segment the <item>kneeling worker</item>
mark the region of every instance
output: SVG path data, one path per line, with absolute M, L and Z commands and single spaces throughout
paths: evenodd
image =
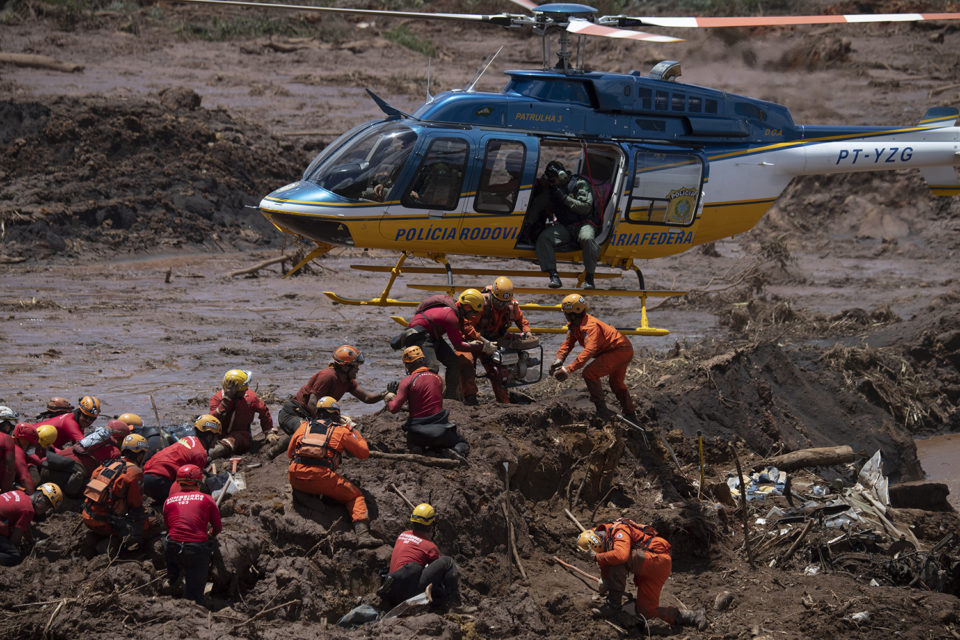
M 144 510 L 142 489 L 143 473 L 141 466 L 148 447 L 146 438 L 138 434 L 128 434 L 121 443 L 121 457 L 104 463 L 94 471 L 84 493 L 85 498 L 82 513 L 83 521 L 92 532 L 101 536 L 129 536 L 134 540 L 142 539 L 150 524 Z
M 364 497 L 360 489 L 336 472 L 341 463 L 343 451 L 347 452 L 360 459 L 369 458 L 369 449 L 366 441 L 354 425 L 345 423 L 341 418 L 339 405 L 333 397 L 325 396 L 318 401 L 316 407 L 316 419 L 303 422 L 291 438 L 287 452 L 291 462 L 288 469 L 288 477 L 293 489 L 309 494 L 327 496 L 345 505 L 350 513 L 360 547 L 376 547 L 382 543 L 369 532 L 369 517 Z
M 182 491 L 167 498 L 163 507 L 163 515 L 167 531 L 163 546 L 167 565 L 167 578 L 171 586 L 176 584 L 182 570 L 185 578 L 185 597 L 199 604 L 204 605 L 204 592 L 210 561 L 214 548 L 213 540 L 222 530 L 221 516 L 215 501 L 208 495 L 199 491 L 203 477 L 202 470 L 197 465 L 188 464 L 177 469 L 176 478 Z
M 421 503 L 413 511 L 410 517 L 412 527 L 398 536 L 391 556 L 390 571 L 378 593 L 390 607 L 427 590 L 433 604 L 437 606 L 460 604 L 459 585 L 459 574 L 454 560 L 449 556 L 441 556 L 437 546 L 431 539 L 437 513 L 431 504 Z
M 23 558 L 20 548 L 21 543 L 32 521 L 36 518 L 42 518 L 51 510 L 56 510 L 63 501 L 62 491 L 55 483 L 46 483 L 39 485 L 31 497 L 19 489 L 0 494 L 0 566 L 17 566 Z
M 221 424 L 215 417 L 206 414 L 197 418 L 194 424 L 194 435 L 184 437 L 153 455 L 145 465 L 143 485 L 144 493 L 159 503 L 163 503 L 168 497 L 178 471 L 183 465 L 194 465 L 202 469 L 208 464 L 207 452 L 221 432 Z

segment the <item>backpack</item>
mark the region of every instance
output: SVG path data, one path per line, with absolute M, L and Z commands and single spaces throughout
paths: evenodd
M 120 459 L 116 459 L 104 464 L 94 471 L 84 491 L 84 497 L 94 503 L 101 504 L 105 504 L 112 495 L 112 490 L 114 485 L 117 480 L 124 472 L 128 463 Z
M 314 420 L 309 423 L 305 432 L 298 444 L 295 453 L 297 461 L 303 463 L 304 460 L 315 460 L 319 462 L 332 462 L 328 455 L 328 444 L 330 435 L 338 423 L 331 421 Z M 323 432 L 313 430 L 315 426 L 324 426 L 327 428 Z
M 436 294 L 426 297 L 416 308 L 414 314 L 419 314 L 424 312 L 429 309 L 439 307 L 447 307 L 456 311 L 457 307 L 455 301 L 449 296 L 445 294 Z

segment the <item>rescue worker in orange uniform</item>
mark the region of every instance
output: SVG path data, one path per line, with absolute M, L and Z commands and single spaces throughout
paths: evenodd
M 518 302 L 514 297 L 514 286 L 509 278 L 502 276 L 496 279 L 492 287 L 488 285 L 480 292 L 483 298 L 483 307 L 481 313 L 473 316 L 464 322 L 472 327 L 467 337 L 474 337 L 486 343 L 493 343 L 493 349 L 488 347 L 478 355 L 467 352 L 457 352 L 461 367 L 461 383 L 465 404 L 478 405 L 475 369 L 475 360 L 479 359 L 486 373 L 497 402 L 510 404 L 510 394 L 502 382 L 500 371 L 490 356 L 501 343 L 509 340 L 508 329 L 515 325 L 520 331 L 521 338 L 526 339 L 531 336 L 529 323 L 524 316 Z
M 220 389 L 209 400 L 209 414 L 217 418 L 222 426 L 219 442 L 210 449 L 208 456 L 211 460 L 245 453 L 250 450 L 252 439 L 250 428 L 255 415 L 259 417 L 259 424 L 269 443 L 277 442 L 280 438 L 274 427 L 270 411 L 266 405 L 249 386 L 252 375 L 250 371 L 232 369 L 224 375 Z
M 311 420 L 317 417 L 317 403 L 322 398 L 328 396 L 339 402 L 343 395 L 348 392 L 363 402 L 369 404 L 378 402 L 384 398 L 386 392 L 375 393 L 359 387 L 356 379 L 360 366 L 364 361 L 363 355 L 357 348 L 350 345 L 342 345 L 335 350 L 332 359 L 327 368 L 317 372 L 299 390 L 296 395 L 288 399 L 281 408 L 278 417 L 278 423 L 284 432 L 292 435 L 300 426 L 304 420 Z
M 432 540 L 437 511 L 429 503 L 422 503 L 415 507 L 410 517 L 411 528 L 399 535 L 393 548 L 388 575 L 377 593 L 390 608 L 409 598 L 428 590 L 433 606 L 460 605 L 459 574 L 453 557 L 440 555 L 438 547 Z
M 215 417 L 206 414 L 197 418 L 194 424 L 194 435 L 184 437 L 153 455 L 145 464 L 143 488 L 145 494 L 161 504 L 167 499 L 178 469 L 185 465 L 192 464 L 202 469 L 207 463 L 207 452 L 221 432 L 221 425 Z
M 188 464 L 180 467 L 175 474 L 182 491 L 164 500 L 163 516 L 167 532 L 163 542 L 164 553 L 167 565 L 167 580 L 172 587 L 176 584 L 182 571 L 185 578 L 184 597 L 204 606 L 204 591 L 211 557 L 214 551 L 215 538 L 222 530 L 221 515 L 215 501 L 208 495 L 199 491 L 204 474 L 199 466 Z
M 463 437 L 457 433 L 455 425 L 449 423 L 449 411 L 443 408 L 443 379 L 428 367 L 424 353 L 419 346 L 409 346 L 402 351 L 402 359 L 408 375 L 399 382 L 388 383 L 387 408 L 392 413 L 398 413 L 406 403 L 409 411 L 409 417 L 402 427 L 406 433 L 407 447 L 415 451 L 420 448 L 451 449 L 464 457 L 469 451 L 469 445 Z
M 595 405 L 599 416 L 604 419 L 612 418 L 615 414 L 606 405 L 601 384 L 601 377 L 609 376 L 609 383 L 627 419 L 636 422 L 634 401 L 625 383 L 625 375 L 634 353 L 631 342 L 613 327 L 588 314 L 588 304 L 580 294 L 571 294 L 562 299 L 561 307 L 568 324 L 568 335 L 556 354 L 556 359 L 550 367 L 550 373 L 559 381 L 565 381 L 571 373 L 583 367 L 583 376 L 591 400 Z M 570 365 L 564 366 L 564 361 L 577 343 L 583 346 L 583 350 Z
M 56 449 L 61 449 L 71 442 L 78 442 L 84 437 L 84 433 L 96 420 L 100 413 L 100 401 L 95 397 L 87 395 L 79 400 L 77 408 L 70 412 L 64 413 L 54 417 L 41 420 L 33 425 L 39 427 L 44 424 L 49 424 L 56 427 L 58 435 L 53 445 Z
M 31 497 L 21 490 L 15 490 L 0 494 L 0 566 L 16 566 L 22 561 L 21 544 L 30 524 L 35 518 L 39 519 L 45 517 L 50 510 L 55 510 L 61 505 L 63 498 L 60 488 L 52 483 L 45 483 L 40 485 Z
M 304 421 L 291 438 L 287 451 L 288 456 L 291 460 L 288 470 L 288 477 L 293 489 L 309 494 L 327 496 L 345 505 L 351 517 L 360 547 L 378 547 L 382 543 L 370 534 L 368 512 L 363 494 L 357 487 L 336 472 L 341 462 L 343 451 L 363 460 L 369 457 L 368 443 L 354 426 L 342 420 L 339 405 L 333 397 L 325 396 L 318 401 L 316 407 L 316 419 Z
M 606 602 L 594 613 L 601 617 L 611 617 L 620 612 L 628 573 L 632 573 L 637 590 L 636 603 L 636 614 L 649 618 L 659 618 L 669 623 L 687 626 L 696 626 L 703 630 L 706 626 L 704 610 L 679 610 L 673 607 L 659 607 L 660 592 L 672 569 L 671 545 L 650 525 L 643 526 L 623 517 L 611 523 L 602 524 L 593 529 L 586 529 L 580 534 L 577 544 L 581 550 L 594 554 L 601 573 L 600 593 L 606 593 Z
M 145 514 L 142 491 L 143 473 L 141 467 L 148 448 L 146 438 L 138 434 L 127 434 L 121 445 L 121 457 L 107 462 L 95 469 L 85 489 L 82 516 L 84 522 L 90 531 L 100 536 L 128 536 L 135 540 L 143 539 L 151 523 Z

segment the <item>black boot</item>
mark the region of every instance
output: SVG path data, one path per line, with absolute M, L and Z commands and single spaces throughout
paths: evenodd
M 598 417 L 604 420 L 608 420 L 612 419 L 615 415 L 613 411 L 608 408 L 604 400 L 601 400 L 594 403 L 596 407 Z
M 588 272 L 585 276 L 583 288 L 589 290 L 595 289 L 594 274 Z
M 549 288 L 562 288 L 562 283 L 557 272 L 553 271 L 549 273 L 550 279 Z
M 357 539 L 357 545 L 361 548 L 372 548 L 377 547 L 383 544 L 382 541 L 376 538 L 370 533 L 368 521 L 358 521 L 354 523 L 354 527 Z
M 607 595 L 606 600 L 603 605 L 592 610 L 594 616 L 602 618 L 610 618 L 614 617 L 621 612 L 621 607 L 623 592 L 618 592 L 610 591 Z

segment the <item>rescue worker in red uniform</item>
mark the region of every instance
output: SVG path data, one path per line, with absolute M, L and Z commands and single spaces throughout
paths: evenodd
M 449 423 L 449 413 L 443 406 L 443 379 L 428 367 L 424 353 L 419 346 L 409 346 L 402 351 L 402 359 L 408 375 L 399 382 L 388 383 L 387 408 L 392 413 L 398 413 L 406 403 L 410 416 L 401 426 L 406 433 L 408 448 L 416 451 L 423 448 L 434 449 L 452 449 L 463 457 L 469 452 L 469 445 L 463 437 L 457 433 L 455 425 Z
M 121 456 L 105 463 L 94 470 L 84 492 L 85 498 L 82 511 L 82 519 L 90 531 L 99 536 L 128 536 L 134 540 L 142 539 L 151 524 L 144 511 L 142 490 L 143 474 L 141 467 L 148 448 L 146 438 L 138 434 L 127 434 L 121 445 Z
M 145 464 L 143 488 L 145 494 L 160 503 L 164 502 L 169 495 L 171 486 L 176 478 L 177 470 L 185 465 L 194 465 L 202 469 L 207 465 L 207 451 L 212 445 L 221 431 L 221 424 L 213 415 L 206 414 L 199 417 L 194 423 L 194 435 L 185 437 L 154 454 Z
M 672 570 L 671 546 L 651 525 L 642 526 L 624 517 L 613 522 L 585 530 L 581 533 L 577 543 L 581 550 L 594 554 L 601 573 L 600 593 L 606 593 L 606 603 L 593 612 L 600 617 L 611 617 L 620 612 L 628 573 L 633 574 L 637 589 L 636 604 L 636 613 L 647 618 L 659 618 L 671 624 L 706 628 L 705 611 L 679 610 L 675 607 L 659 607 L 660 593 Z
M 513 284 L 509 278 L 502 276 L 496 279 L 492 287 L 488 286 L 482 290 L 483 306 L 481 313 L 464 322 L 473 328 L 468 334 L 468 338 L 474 336 L 485 343 L 494 343 L 494 349 L 510 341 L 508 331 L 511 326 L 516 326 L 520 331 L 520 339 L 529 339 L 531 335 L 529 323 L 524 316 L 518 302 L 514 297 Z M 478 391 L 475 372 L 475 360 L 479 359 L 487 375 L 497 402 L 510 404 L 510 395 L 503 383 L 500 372 L 492 358 L 487 352 L 494 353 L 489 346 L 485 351 L 478 355 L 467 352 L 457 352 L 461 367 L 461 383 L 465 404 L 476 405 Z
M 14 457 L 14 464 L 18 481 L 27 494 L 33 494 L 37 481 L 31 472 L 31 466 L 41 463 L 35 452 L 39 445 L 39 438 L 36 428 L 27 423 L 18 423 L 12 433 L 12 438 L 15 444 Z
M 253 374 L 249 371 L 233 369 L 224 374 L 221 387 L 209 400 L 210 414 L 219 420 L 222 426 L 219 442 L 210 449 L 208 456 L 211 460 L 245 453 L 250 450 L 252 438 L 250 428 L 255 416 L 259 416 L 259 424 L 269 443 L 277 442 L 281 436 L 275 431 L 270 412 L 266 404 L 248 387 Z
M 466 289 L 455 303 L 447 296 L 430 296 L 419 305 L 402 336 L 401 347 L 420 346 L 426 358 L 428 367 L 438 373 L 441 362 L 445 368 L 445 398 L 463 400 L 460 378 L 461 365 L 456 352 L 479 354 L 486 349 L 492 354 L 496 346 L 485 344 L 468 323 L 471 319 L 480 314 L 483 308 L 483 296 L 475 289 Z M 464 330 L 472 332 L 470 336 L 464 336 Z M 445 335 L 449 339 L 450 344 L 443 340 Z
M 71 442 L 78 442 L 84 437 L 84 433 L 96 420 L 100 413 L 100 401 L 94 396 L 84 396 L 79 400 L 77 408 L 70 412 L 64 413 L 52 418 L 44 419 L 34 424 L 35 428 L 45 424 L 50 424 L 56 427 L 58 435 L 53 447 L 61 449 Z
M 47 455 L 41 466 L 41 480 L 54 482 L 63 488 L 65 495 L 72 498 L 79 498 L 94 470 L 107 461 L 119 458 L 121 453 L 118 447 L 129 432 L 129 427 L 124 423 L 116 419 L 110 421 L 105 428 L 98 428 L 79 441 L 71 443 L 62 449 L 55 449 Z M 42 424 L 37 428 L 43 445 L 43 430 L 53 429 L 52 425 Z
M 6 406 L 0 406 L 0 433 L 7 434 L 7 435 L 11 434 L 19 419 L 19 413 L 15 410 Z
M 16 566 L 22 561 L 21 544 L 30 524 L 35 518 L 41 519 L 51 510 L 57 509 L 63 501 L 62 493 L 56 484 L 46 483 L 39 486 L 32 497 L 19 489 L 0 494 L 0 566 Z
M 317 417 L 317 402 L 324 397 L 331 397 L 338 401 L 348 392 L 366 404 L 372 404 L 384 399 L 386 392 L 375 393 L 359 387 L 356 379 L 360 366 L 364 361 L 363 355 L 357 348 L 350 345 L 342 345 L 334 351 L 332 360 L 326 369 L 318 371 L 299 390 L 296 395 L 288 399 L 281 408 L 278 417 L 278 423 L 284 432 L 291 435 L 298 429 L 304 420 L 311 420 Z M 289 443 L 283 441 L 282 445 L 285 449 Z
M 377 547 L 382 543 L 369 533 L 369 517 L 364 497 L 360 489 L 336 472 L 341 462 L 343 451 L 359 459 L 369 458 L 369 449 L 366 441 L 353 424 L 346 423 L 342 420 L 338 403 L 333 397 L 327 396 L 318 400 L 316 410 L 317 418 L 309 421 L 304 421 L 292 437 L 286 453 L 291 460 L 288 470 L 288 477 L 293 489 L 309 494 L 327 496 L 345 505 L 351 517 L 360 547 Z
M 583 375 L 591 400 L 595 405 L 599 416 L 604 419 L 612 418 L 615 414 L 606 405 L 601 384 L 601 377 L 609 376 L 609 383 L 627 419 L 636 422 L 634 401 L 625 383 L 625 375 L 634 353 L 631 342 L 613 327 L 588 314 L 588 306 L 586 300 L 578 294 L 570 294 L 563 299 L 561 306 L 568 324 L 568 335 L 556 354 L 556 359 L 550 367 L 550 373 L 559 381 L 565 381 L 571 373 L 583 367 Z M 577 343 L 585 347 L 570 365 L 564 366 L 563 362 Z
M 200 491 L 203 473 L 199 466 L 188 464 L 180 467 L 175 474 L 182 491 L 166 499 L 163 506 L 163 516 L 167 532 L 163 542 L 164 553 L 167 565 L 167 579 L 171 587 L 175 586 L 182 572 L 185 579 L 184 597 L 199 604 L 204 605 L 204 590 L 216 536 L 223 530 L 219 508 L 210 496 Z
M 405 531 L 398 536 L 392 552 L 388 575 L 377 593 L 390 608 L 411 597 L 427 591 L 434 606 L 460 605 L 459 584 L 459 573 L 452 557 L 440 555 L 438 547 L 432 540 L 436 516 L 435 508 L 426 502 L 415 507 L 410 517 L 411 529 Z

